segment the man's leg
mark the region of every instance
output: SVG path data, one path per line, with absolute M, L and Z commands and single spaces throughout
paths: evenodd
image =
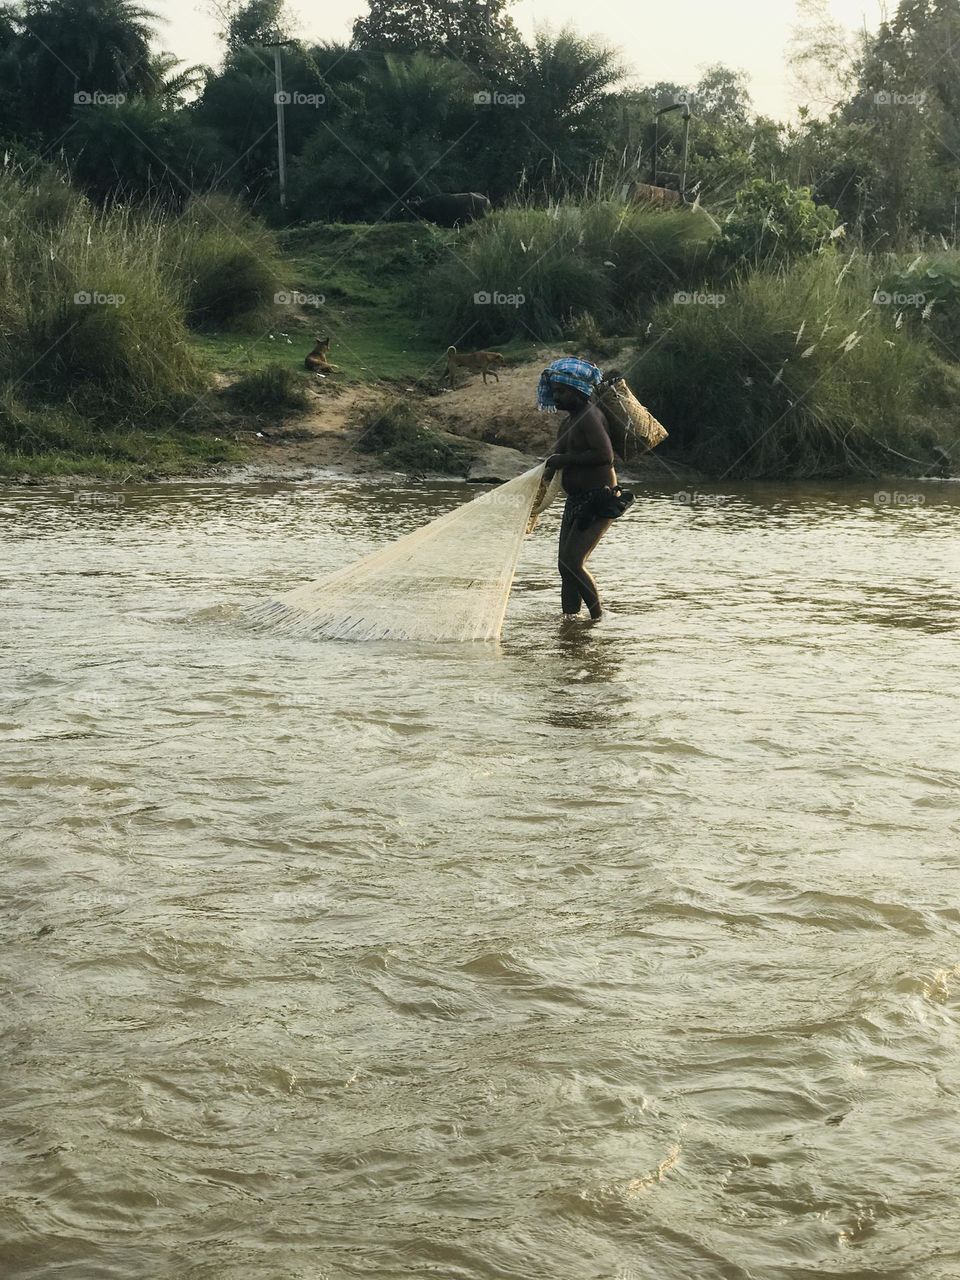
M 561 542 L 561 576 L 564 583 L 571 582 L 571 600 L 573 588 L 587 605 L 592 618 L 597 619 L 602 615 L 602 607 L 596 582 L 585 567 L 585 563 L 611 525 L 611 520 L 598 520 L 582 531 L 573 524 L 566 538 Z M 579 605 L 573 612 L 579 612 Z
M 575 563 L 577 552 L 569 548 L 570 537 L 576 532 L 574 513 L 569 503 L 564 512 L 561 525 L 558 553 L 558 568 L 561 579 L 561 601 L 563 615 L 574 616 L 580 613 L 583 601 L 578 581 L 571 566 Z

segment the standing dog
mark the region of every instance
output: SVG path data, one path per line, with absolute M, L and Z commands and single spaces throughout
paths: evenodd
M 471 353 L 458 353 L 454 346 L 450 346 L 447 351 L 447 375 L 452 389 L 456 384 L 455 376 L 457 368 L 482 372 L 484 385 L 487 383 L 488 372 L 499 382 L 499 378 L 494 366 L 503 363 L 504 359 L 503 354 L 487 351 L 482 351 Z

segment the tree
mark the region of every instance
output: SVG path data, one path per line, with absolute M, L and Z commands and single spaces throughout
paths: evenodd
M 218 8 L 221 20 L 221 35 L 225 42 L 229 53 L 234 53 L 246 47 L 285 38 L 285 32 L 289 24 L 285 12 L 284 0 L 229 0 Z
M 65 140 L 73 179 L 95 200 L 103 202 L 118 195 L 125 199 L 148 198 L 179 206 L 198 190 L 207 190 L 230 162 L 212 131 L 199 126 L 190 111 L 169 109 L 158 99 L 135 98 L 116 106 L 89 106 Z
M 788 59 L 796 93 L 806 111 L 836 108 L 854 89 L 858 43 L 849 30 L 833 18 L 827 0 L 796 0 L 799 20 L 792 31 Z
M 358 49 L 403 52 L 431 52 L 459 60 L 470 67 L 488 71 L 513 67 L 520 49 L 520 37 L 512 20 L 505 12 L 512 0 L 370 0 L 368 16 L 356 20 L 353 30 L 353 43 Z
M 22 113 L 47 138 L 63 130 L 78 103 L 77 94 L 148 95 L 157 87 L 151 50 L 156 14 L 129 0 L 27 0 L 15 16 L 19 32 L 18 55 L 21 61 L 24 98 Z
M 206 79 L 211 73 L 210 69 L 202 65 L 184 66 L 182 70 L 176 69 L 182 66 L 181 60 L 169 52 L 161 52 L 153 55 L 151 69 L 154 86 L 154 96 L 166 106 L 182 106 L 185 99 L 195 96 L 201 92 Z
M 372 220 L 398 207 L 398 199 L 416 193 L 462 189 L 469 172 L 468 153 L 462 143 L 476 121 L 470 73 L 460 63 L 419 53 L 407 57 L 390 54 L 370 65 L 365 76 L 342 89 L 333 120 L 322 116 L 293 171 L 293 202 L 300 215 L 311 220 L 325 218 Z
M 752 110 L 752 100 L 749 90 L 749 80 L 745 72 L 717 63 L 705 69 L 693 92 L 693 108 L 699 116 L 718 124 L 745 124 Z
M 500 112 L 497 123 L 505 153 L 511 156 L 515 172 L 525 171 L 532 185 L 544 186 L 554 195 L 580 185 L 589 167 L 595 164 L 608 148 L 607 127 L 610 92 L 624 77 L 625 71 L 618 51 L 566 28 L 557 34 L 539 30 L 532 48 L 526 55 L 516 80 L 525 102 L 516 112 Z

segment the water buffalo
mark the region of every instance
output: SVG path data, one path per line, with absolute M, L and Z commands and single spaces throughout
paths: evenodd
M 490 211 L 491 203 L 487 197 L 481 194 L 470 192 L 466 193 L 440 194 L 423 197 L 412 197 L 406 202 L 409 209 L 415 216 L 432 222 L 440 226 L 454 228 L 478 219 Z

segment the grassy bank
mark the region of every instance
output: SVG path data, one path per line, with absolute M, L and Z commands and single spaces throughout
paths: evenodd
M 0 229 L 6 246 L 0 284 L 0 468 L 8 474 L 82 471 L 89 474 L 132 475 L 173 470 L 199 470 L 239 455 L 228 424 L 207 395 L 209 380 L 190 338 L 214 321 L 246 329 L 264 321 L 280 279 L 280 259 L 267 233 L 234 203 L 216 199 L 191 203 L 178 218 L 167 217 L 152 208 L 94 207 L 49 170 L 34 179 L 7 168 L 0 175 Z
M 212 196 L 171 217 L 151 208 L 95 208 L 49 171 L 29 181 L 9 168 L 0 175 L 0 228 L 8 246 L 0 283 L 0 473 L 82 473 L 120 477 L 193 472 L 246 457 L 255 429 L 310 411 L 319 416 L 344 391 L 379 387 L 387 429 L 365 433 L 387 465 L 419 471 L 461 462 L 455 441 L 412 420 L 392 420 L 391 397 L 434 410 L 449 343 L 466 350 L 493 345 L 517 362 L 542 345 L 606 362 L 631 332 L 637 353 L 627 370 L 638 393 L 670 429 L 669 453 L 709 474 L 768 477 L 920 469 L 935 443 L 953 450 L 960 418 L 960 253 L 910 259 L 843 254 L 827 243 L 738 262 L 728 233 L 700 210 L 658 210 L 603 200 L 541 208 L 513 206 L 459 232 L 422 224 L 308 225 L 275 235 L 233 202 Z M 335 374 L 320 382 L 302 366 L 316 336 L 330 337 Z
M 912 458 L 922 467 L 938 442 L 949 450 L 957 441 L 956 411 L 960 398 L 960 368 L 942 359 L 938 340 L 878 294 L 880 264 L 856 255 L 844 258 L 832 255 L 807 258 L 779 271 L 753 271 L 732 280 L 725 293 L 704 294 L 662 304 L 628 374 L 638 395 L 671 428 L 670 452 L 709 474 L 765 477 L 831 475 L 910 469 Z

